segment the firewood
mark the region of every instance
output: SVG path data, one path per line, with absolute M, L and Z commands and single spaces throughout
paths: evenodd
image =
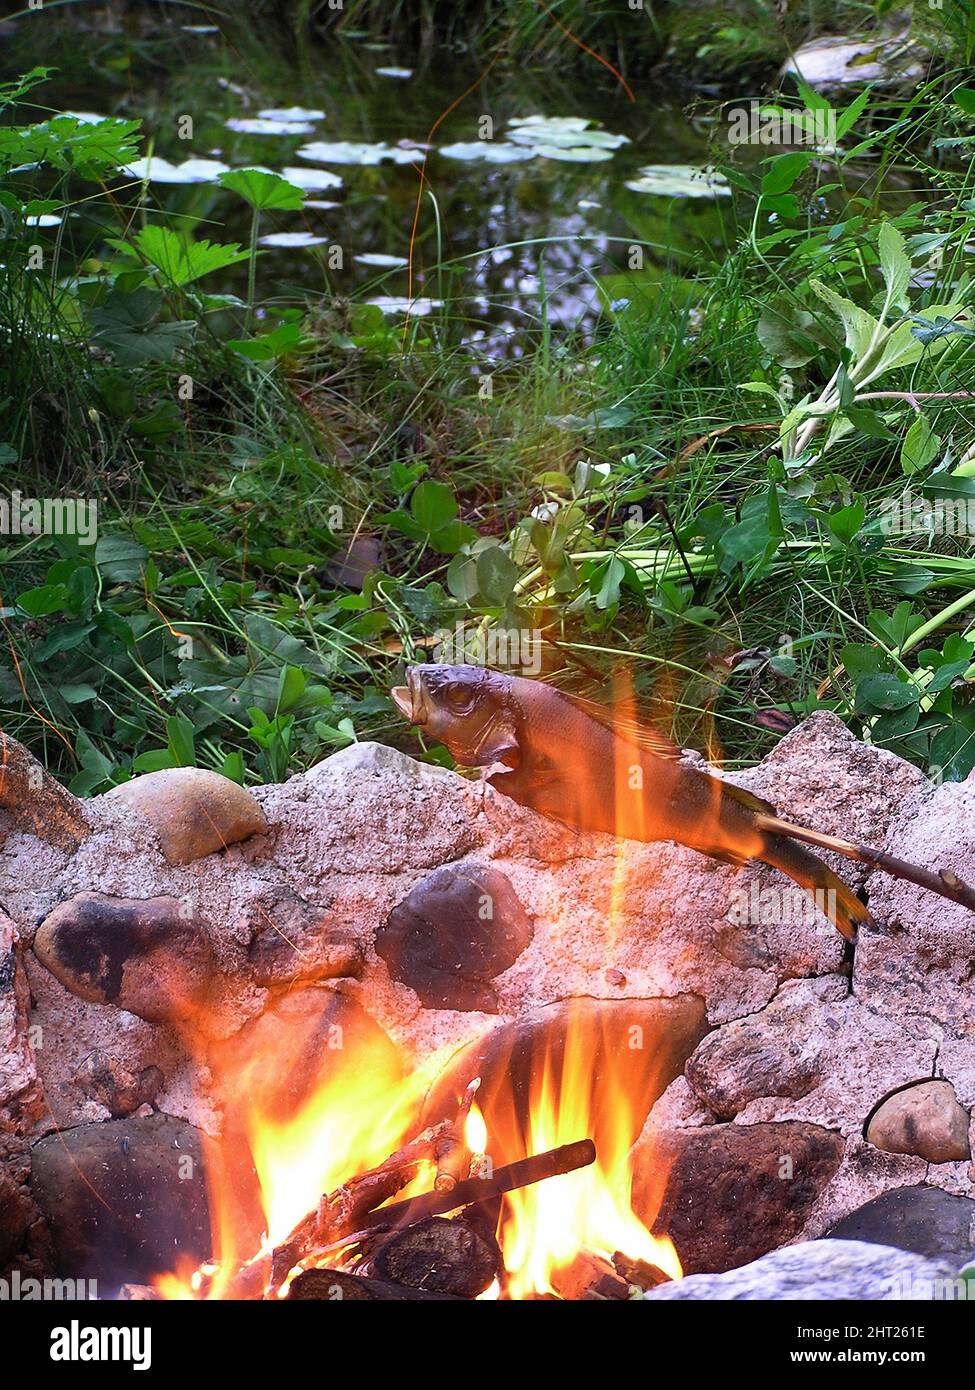
M 448 1294 L 409 1287 L 332 1269 L 323 1268 L 308 1270 L 295 1277 L 288 1289 L 287 1301 L 461 1301 Z
M 657 1266 L 639 1259 L 633 1259 L 618 1251 L 613 1254 L 613 1265 L 618 1275 L 630 1285 L 634 1285 L 644 1290 L 649 1290 L 671 1280 L 671 1276 Z
M 595 1161 L 596 1151 L 592 1140 L 584 1139 L 526 1158 L 497 1169 L 491 1177 L 466 1179 L 448 1193 L 435 1192 L 386 1206 L 376 1213 L 377 1222 L 398 1227 L 412 1224 L 428 1216 L 443 1215 L 471 1204 L 485 1202 L 519 1188 L 590 1165 Z
M 437 1191 L 448 1192 L 460 1181 L 470 1175 L 470 1156 L 465 1137 L 465 1124 L 477 1091 L 480 1086 L 480 1077 L 475 1077 L 467 1086 L 459 1104 L 458 1111 L 448 1131 L 437 1142 L 435 1149 L 437 1164 L 437 1174 L 434 1186 Z
M 561 1297 L 568 1301 L 599 1299 L 625 1300 L 629 1295 L 629 1287 L 625 1279 L 620 1276 L 608 1259 L 594 1252 L 584 1249 L 577 1252 L 569 1264 L 552 1272 L 551 1285 Z
M 378 1246 L 368 1263 L 368 1273 L 387 1281 L 470 1299 L 487 1289 L 501 1271 L 501 1253 L 494 1235 L 467 1222 L 462 1216 L 452 1219 L 437 1216 L 426 1218 L 396 1232 Z

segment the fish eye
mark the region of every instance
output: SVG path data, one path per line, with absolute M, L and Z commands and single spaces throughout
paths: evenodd
M 471 686 L 463 682 L 455 681 L 447 685 L 443 691 L 443 700 L 451 711 L 458 714 L 467 712 L 472 708 L 475 701 L 476 692 Z

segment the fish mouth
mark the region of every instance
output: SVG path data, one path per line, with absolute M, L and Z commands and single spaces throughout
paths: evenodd
M 416 725 L 425 723 L 427 719 L 423 690 L 415 668 L 410 667 L 406 672 L 407 685 L 391 688 L 391 698 L 399 710 L 410 723 Z

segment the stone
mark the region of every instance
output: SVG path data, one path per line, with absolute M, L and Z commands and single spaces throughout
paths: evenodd
M 208 1060 L 221 1091 L 229 1101 L 246 1099 L 248 1105 L 269 1119 L 284 1123 L 294 1117 L 324 1083 L 345 1076 L 350 1082 L 359 1072 L 368 1071 L 371 1081 L 391 1087 L 405 1074 L 401 1053 L 375 1021 L 353 998 L 325 985 L 311 984 L 280 993 L 260 1016 L 245 1024 L 234 1036 L 211 1045 Z
M 786 982 L 763 1011 L 730 1023 L 705 1039 L 688 1063 L 685 1075 L 698 1100 L 719 1120 L 736 1119 L 746 1124 L 775 1119 L 801 1119 L 823 1124 L 848 1136 L 858 1136 L 878 1096 L 933 1071 L 936 1048 L 933 1041 L 915 1036 L 900 1023 L 878 1015 L 850 995 L 848 981 L 837 975 L 818 979 Z
M 28 1230 L 37 1213 L 29 1194 L 0 1166 L 0 1271 L 4 1270 L 23 1247 Z
M 421 763 L 386 745 L 364 742 L 350 745 L 284 784 L 261 789 L 261 803 L 276 829 L 275 854 L 279 861 L 291 865 L 295 871 L 321 876 L 323 872 L 371 875 L 430 869 L 460 858 L 480 844 L 482 837 L 477 821 L 482 789 L 441 767 Z
M 834 1239 L 856 1240 L 894 1247 L 934 1259 L 940 1259 L 959 1269 L 970 1261 L 975 1250 L 975 1200 L 922 1185 L 910 1185 L 885 1192 L 853 1211 L 831 1227 L 827 1234 Z
M 16 740 L 0 732 L 0 814 L 5 822 L 0 829 L 13 830 L 32 835 L 72 854 L 91 830 L 81 802 L 51 776 L 26 748 Z
M 530 943 L 534 927 L 505 874 L 474 862 L 443 867 L 421 880 L 401 903 L 394 907 L 375 937 L 376 952 L 387 964 L 394 979 L 412 988 L 425 1007 L 497 1012 L 498 1000 L 490 981 L 510 967 Z
M 307 901 L 286 887 L 279 887 L 252 898 L 236 921 L 234 929 L 246 943 L 246 959 L 254 980 L 260 985 L 281 985 L 296 981 L 344 977 L 360 978 L 364 969 L 364 950 L 353 933 L 336 925 L 329 909 Z
M 894 1153 L 915 1154 L 932 1163 L 959 1161 L 971 1157 L 969 1141 L 969 1113 L 958 1103 L 952 1084 L 943 1080 L 929 1080 L 900 1090 L 883 1101 L 868 1121 L 866 1139 L 876 1147 Z
M 619 1125 L 633 1129 L 625 1145 L 632 1143 L 656 1099 L 679 1072 L 707 1029 L 703 1003 L 697 996 L 685 995 L 670 999 L 565 1000 L 501 1026 L 454 1054 L 432 1087 L 424 1108 L 425 1123 L 455 1113 L 455 1104 L 472 1078 L 482 1078 L 476 1099 L 488 1125 L 492 1157 L 497 1165 L 525 1156 L 523 1133 L 530 1132 L 529 1117 L 542 1076 L 547 1073 L 552 1094 L 559 1098 L 563 1084 L 572 1094 L 566 1099 L 579 1113 L 589 1116 L 590 1133 L 571 1138 L 589 1137 L 607 1153 L 619 1150 Z M 610 1105 L 605 1097 L 617 1094 L 617 1100 Z M 625 1114 L 619 1097 L 625 1094 Z M 579 1094 L 587 1086 L 590 1095 Z
M 868 879 L 870 906 L 883 930 L 861 933 L 855 955 L 854 992 L 872 1009 L 917 1028 L 923 1025 L 932 1036 L 942 1029 L 946 1039 L 975 1040 L 975 1011 L 972 1007 L 972 985 L 975 969 L 975 912 L 905 881 L 875 871 Z M 935 871 L 947 868 L 967 883 L 975 884 L 975 781 L 944 782 L 919 801 L 904 806 L 893 819 L 882 848 L 894 856 Z
M 111 1003 L 150 1021 L 194 1020 L 210 988 L 214 971 L 212 951 L 205 927 L 176 898 L 126 899 L 99 893 L 80 893 L 60 905 L 43 920 L 34 939 L 34 953 L 42 963 L 68 990 L 91 1003 Z
M 120 800 L 146 817 L 156 830 L 163 855 L 170 864 L 187 864 L 255 835 L 266 834 L 269 827 L 259 803 L 243 787 L 213 771 L 197 768 L 171 768 L 141 775 L 115 788 L 105 795 Z
M 147 1066 L 136 1074 L 121 1062 L 104 1051 L 96 1049 L 86 1057 L 76 1075 L 79 1084 L 86 1095 L 104 1105 L 114 1119 L 127 1116 L 155 1099 L 164 1082 L 163 1072 L 154 1065 Z
M 31 1189 L 51 1231 L 57 1276 L 98 1280 L 100 1297 L 110 1296 L 123 1282 L 146 1282 L 174 1268 L 177 1259 L 195 1266 L 211 1254 L 210 1226 L 201 1137 L 189 1124 L 168 1116 L 158 1115 L 78 1126 L 47 1137 L 33 1147 Z
M 29 987 L 22 967 L 20 938 L 15 923 L 0 910 L 0 1138 L 5 1134 L 24 1135 L 42 1110 L 41 1094 L 34 1058 L 28 1043 Z
M 926 1301 L 955 1292 L 955 1270 L 949 1265 L 889 1247 L 857 1241 L 820 1240 L 788 1246 L 727 1272 L 695 1275 L 657 1287 L 643 1295 L 649 1300 L 881 1301 Z
M 797 1237 L 820 1195 L 840 1167 L 844 1152 L 843 1138 L 829 1130 L 809 1124 L 788 1122 L 748 1125 L 731 1124 L 703 1127 L 672 1136 L 670 1145 L 636 1145 L 632 1204 L 640 1218 L 673 1241 L 685 1273 L 719 1272 L 739 1266 Z

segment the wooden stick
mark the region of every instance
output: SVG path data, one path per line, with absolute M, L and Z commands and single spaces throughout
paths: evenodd
M 592 1164 L 596 1157 L 595 1145 L 589 1138 L 516 1161 L 497 1170 L 492 1177 L 468 1179 L 459 1183 L 449 1192 L 434 1192 L 382 1207 L 376 1211 L 377 1221 L 389 1227 L 407 1225 L 428 1216 L 443 1215 L 462 1206 L 485 1202 L 509 1192 Z
M 475 1077 L 466 1088 L 455 1118 L 449 1130 L 435 1145 L 435 1155 L 437 1162 L 437 1173 L 434 1186 L 437 1191 L 450 1192 L 471 1164 L 464 1132 L 465 1126 L 475 1095 L 481 1084 L 481 1077 Z
M 867 864 L 896 878 L 912 882 L 918 886 L 975 911 L 975 890 L 950 870 L 942 868 L 936 872 L 923 869 L 875 848 L 804 828 L 765 814 L 757 817 L 760 828 L 837 853 L 844 857 Z

